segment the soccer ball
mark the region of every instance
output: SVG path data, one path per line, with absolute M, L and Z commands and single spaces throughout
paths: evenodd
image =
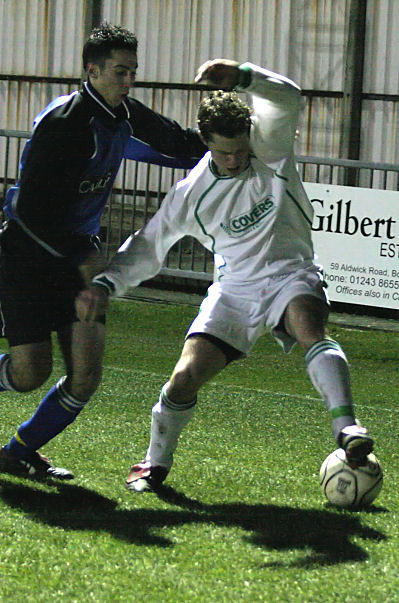
M 375 455 L 371 453 L 367 456 L 367 463 L 363 466 L 352 468 L 349 464 L 346 458 L 345 452 L 341 447 L 330 454 L 324 461 L 320 470 L 320 485 L 323 493 L 330 503 L 339 507 L 352 508 L 368 507 L 376 498 L 382 489 L 383 481 L 383 472 L 379 462 Z

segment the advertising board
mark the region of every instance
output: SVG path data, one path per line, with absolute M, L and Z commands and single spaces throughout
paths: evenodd
M 325 279 L 328 285 L 328 293 L 331 301 L 389 308 L 399 308 L 399 192 L 313 183 L 304 183 L 305 189 L 313 205 L 314 213 L 312 229 L 315 252 L 324 269 Z

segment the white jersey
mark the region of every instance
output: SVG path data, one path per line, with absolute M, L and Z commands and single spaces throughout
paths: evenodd
M 302 185 L 295 163 L 293 148 L 298 118 L 302 103 L 300 88 L 282 76 L 247 63 L 239 67 L 250 73 L 251 83 L 245 89 L 251 96 L 254 111 L 250 133 L 251 153 L 248 167 L 236 177 L 218 175 L 213 166 L 210 151 L 205 155 L 184 180 L 177 183 L 166 196 L 160 208 L 149 223 L 124 243 L 105 271 L 93 281 L 112 283 L 115 295 L 122 295 L 128 288 L 157 275 L 170 248 L 185 235 L 191 235 L 214 254 L 219 279 L 223 283 L 255 283 L 273 275 L 284 274 L 312 265 L 314 256 L 311 235 L 313 210 Z

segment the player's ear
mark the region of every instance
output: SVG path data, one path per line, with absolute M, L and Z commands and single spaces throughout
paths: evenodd
M 88 63 L 87 68 L 87 74 L 93 79 L 97 79 L 99 75 L 100 71 L 100 69 L 98 65 L 94 63 Z

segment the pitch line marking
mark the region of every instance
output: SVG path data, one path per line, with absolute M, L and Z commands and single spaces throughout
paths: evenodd
M 316 402 L 324 404 L 323 398 L 314 397 L 309 395 L 293 394 L 286 392 L 282 392 L 263 389 L 246 387 L 227 384 L 220 385 L 216 383 L 206 383 L 206 386 L 215 389 L 225 389 L 246 391 L 252 393 L 266 394 L 283 398 L 289 398 Z M 169 377 L 170 372 L 167 377 L 160 374 L 140 369 L 129 369 L 103 364 L 103 370 L 111 370 L 122 373 L 128 373 L 132 374 L 134 372 L 164 381 Z M 353 404 L 359 408 L 368 409 L 381 412 L 399 413 L 399 409 L 392 408 L 378 407 L 356 403 Z M 63 364 L 55 358 L 54 364 L 55 366 Z M 101 384 L 99 390 L 100 392 Z
M 206 384 L 207 387 L 218 390 L 223 389 L 227 389 L 237 391 L 243 391 L 251 393 L 265 394 L 282 398 L 290 398 L 294 399 L 320 403 L 324 405 L 324 402 L 322 398 L 308 395 L 294 394 L 286 392 L 273 391 L 268 389 L 252 388 L 243 386 L 227 384 L 220 384 L 211 382 Z M 141 369 L 129 369 L 121 367 L 117 367 L 110 365 L 104 365 L 104 369 L 109 370 L 113 370 L 117 372 L 128 373 L 136 373 L 156 379 L 165 382 L 169 376 L 169 374 L 166 376 L 161 374 L 143 370 Z M 361 404 L 354 402 L 355 407 L 360 408 L 368 409 L 380 412 L 384 412 L 399 413 L 399 409 L 379 407 Z

